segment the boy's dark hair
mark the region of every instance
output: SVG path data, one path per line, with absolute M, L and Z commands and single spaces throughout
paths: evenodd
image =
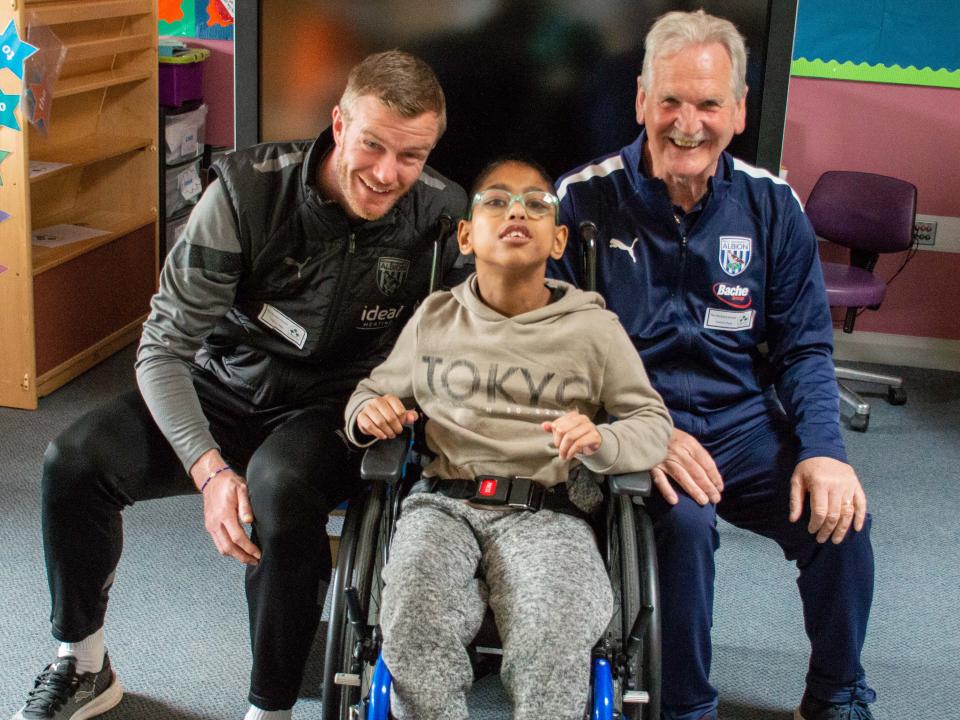
M 538 173 L 545 182 L 549 191 L 553 192 L 554 180 L 545 168 L 538 162 L 529 157 L 518 154 L 508 154 L 497 158 L 485 165 L 475 179 L 470 192 L 471 198 L 482 189 L 483 184 L 492 173 L 502 166 L 508 164 L 516 164 L 526 166 Z

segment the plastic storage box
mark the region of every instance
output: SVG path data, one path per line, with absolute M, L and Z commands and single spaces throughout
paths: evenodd
M 203 62 L 210 54 L 210 50 L 199 48 L 192 48 L 172 56 L 160 56 L 159 61 L 159 104 L 171 107 L 178 107 L 189 101 L 202 99 Z
M 175 114 L 164 114 L 165 163 L 169 165 L 175 164 L 199 157 L 204 153 L 204 135 L 206 123 L 207 105 L 202 105 L 192 110 Z
M 165 211 L 168 218 L 183 210 L 191 207 L 197 203 L 202 192 L 202 186 L 200 172 L 201 159 L 174 167 L 167 168 L 165 172 Z

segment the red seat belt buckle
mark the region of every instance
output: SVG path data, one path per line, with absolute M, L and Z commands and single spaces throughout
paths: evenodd
M 497 479 L 493 478 L 483 478 L 480 482 L 477 494 L 483 497 L 495 497 L 498 483 Z
M 511 482 L 511 478 L 507 477 L 486 475 L 475 477 L 476 485 L 476 490 L 470 501 L 478 504 L 487 505 L 502 505 L 506 504 L 510 492 Z

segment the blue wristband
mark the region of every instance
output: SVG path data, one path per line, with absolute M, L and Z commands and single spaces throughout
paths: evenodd
M 209 475 L 208 475 L 199 488 L 199 492 L 202 494 L 209 483 L 212 479 L 222 472 L 233 469 L 229 465 L 225 465 L 215 470 Z

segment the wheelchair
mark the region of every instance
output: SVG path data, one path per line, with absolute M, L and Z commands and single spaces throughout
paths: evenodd
M 381 636 L 378 623 L 382 587 L 381 571 L 388 559 L 390 543 L 403 498 L 418 479 L 423 450 L 408 432 L 394 440 L 378 442 L 365 452 L 360 475 L 371 486 L 365 499 L 347 507 L 334 575 L 324 663 L 322 720 L 386 720 L 389 716 L 391 677 L 380 656 Z M 603 503 L 595 530 L 614 593 L 614 616 L 593 650 L 589 717 L 596 719 L 658 720 L 660 712 L 660 625 L 658 582 L 652 523 L 643 508 L 643 498 L 651 492 L 651 482 L 648 473 L 606 477 Z M 479 657 L 488 649 L 482 628 L 470 651 L 477 677 L 482 667 L 497 663 Z

